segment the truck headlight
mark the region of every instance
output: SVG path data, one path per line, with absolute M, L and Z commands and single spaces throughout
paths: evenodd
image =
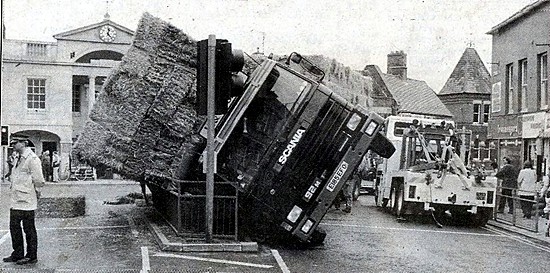
M 372 136 L 377 128 L 379 124 L 374 121 L 370 121 L 366 129 L 365 128 L 365 133 L 370 136 Z
M 310 230 L 312 227 L 314 223 L 311 219 L 308 219 L 301 228 L 301 230 L 302 232 L 307 234 Z
M 294 206 L 287 216 L 287 218 L 290 222 L 295 223 L 300 216 L 302 212 L 302 209 L 300 207 L 296 206 Z
M 361 120 L 361 117 L 357 114 L 355 112 L 349 120 L 346 126 L 351 130 L 354 131 L 357 127 Z

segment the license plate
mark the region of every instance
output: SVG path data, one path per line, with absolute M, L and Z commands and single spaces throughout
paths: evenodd
M 487 195 L 487 193 L 485 192 L 477 192 L 476 195 L 476 199 L 479 200 L 485 200 Z

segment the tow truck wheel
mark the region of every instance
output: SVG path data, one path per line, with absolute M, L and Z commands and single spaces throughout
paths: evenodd
M 360 186 L 357 185 L 357 183 L 354 183 L 354 189 L 353 187 L 352 197 L 353 201 L 357 201 L 359 197 L 360 193 Z
M 393 204 L 393 212 L 399 217 L 401 217 L 404 211 L 404 196 L 403 185 L 401 184 L 400 183 L 397 187 L 395 197 Z
M 395 196 L 395 190 L 396 189 L 392 188 L 390 190 L 389 198 L 383 200 L 383 207 L 388 209 L 389 210 L 393 210 L 395 201 L 394 198 L 395 200 L 394 194 Z
M 488 220 L 492 218 L 492 211 L 491 209 L 483 208 L 478 208 L 478 210 L 477 214 L 471 215 L 472 219 L 471 223 L 472 223 L 473 226 L 478 227 L 482 227 L 486 225 L 488 221 Z

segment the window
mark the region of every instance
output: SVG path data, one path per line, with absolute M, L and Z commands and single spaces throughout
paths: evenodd
M 27 43 L 27 55 L 32 56 L 46 56 L 47 54 L 47 44 L 31 43 Z
M 518 65 L 519 69 L 518 82 L 518 105 L 520 108 L 519 110 L 523 112 L 527 111 L 527 61 L 528 60 L 524 59 L 519 61 Z
M 513 108 L 513 90 L 514 92 L 513 83 L 513 64 L 508 64 L 506 67 L 506 75 L 505 98 L 505 108 L 507 113 L 514 113 Z
M 488 101 L 484 103 L 483 108 L 483 123 L 487 124 L 489 120 L 490 106 L 490 102 Z
M 547 53 L 544 53 L 538 56 L 538 87 L 540 107 L 542 109 L 547 109 L 549 102 L 548 78 L 547 57 Z
M 45 101 L 46 95 L 45 91 L 46 87 L 46 79 L 27 79 L 27 109 L 45 109 Z
M 473 104 L 473 123 L 482 124 L 487 124 L 489 119 L 490 105 L 490 101 L 474 101 Z
M 77 113 L 81 112 L 81 96 L 80 85 L 73 85 L 72 94 L 72 112 L 76 112 Z
M 474 102 L 473 107 L 473 122 L 475 123 L 479 123 L 480 121 L 480 115 L 481 103 L 477 102 L 478 103 Z

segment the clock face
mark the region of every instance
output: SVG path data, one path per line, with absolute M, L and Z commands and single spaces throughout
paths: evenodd
M 114 28 L 114 27 L 106 25 L 101 28 L 99 32 L 100 39 L 106 42 L 113 42 L 115 39 L 117 34 L 115 29 Z

